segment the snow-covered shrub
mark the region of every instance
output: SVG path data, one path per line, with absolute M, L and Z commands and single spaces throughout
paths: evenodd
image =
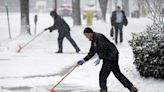
M 164 79 L 164 24 L 155 24 L 151 26 L 148 26 L 146 30 L 143 32 L 136 34 L 138 33 L 133 33 L 133 37 L 131 41 L 129 41 L 130 45 L 132 48 L 135 60 L 134 63 L 141 76 L 148 77 L 160 78 Z

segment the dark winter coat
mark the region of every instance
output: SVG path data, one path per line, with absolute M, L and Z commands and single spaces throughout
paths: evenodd
M 86 61 L 87 61 L 91 58 L 97 53 L 100 59 L 111 60 L 115 59 L 118 55 L 119 53 L 115 45 L 106 38 L 103 34 L 97 33 L 93 33 L 93 37 L 92 37 L 90 50 L 88 54 L 84 59 Z
M 52 26 L 48 28 L 50 31 L 51 32 L 56 29 L 58 29 L 58 32 L 61 33 L 66 33 L 70 31 L 70 27 L 69 26 L 65 21 L 65 20 L 61 18 L 61 17 L 56 14 L 57 15 L 52 15 L 54 19 L 54 23 L 53 26 Z
M 112 26 L 116 26 L 116 13 L 117 15 L 116 11 L 113 11 L 112 13 L 111 20 L 111 24 Z M 124 11 L 121 11 L 123 15 L 123 20 L 122 24 L 127 25 L 128 24 L 128 20 L 127 19 Z

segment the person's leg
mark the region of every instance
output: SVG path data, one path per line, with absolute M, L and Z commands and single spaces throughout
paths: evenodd
M 118 25 L 116 23 L 115 30 L 115 42 L 117 45 L 118 41 Z
M 101 89 L 100 92 L 107 92 L 107 79 L 111 71 L 111 66 L 108 64 L 104 63 L 105 62 L 110 62 L 108 61 L 103 61 L 103 63 L 102 67 L 99 74 L 99 84 Z
M 112 70 L 112 71 L 115 76 L 124 86 L 125 87 L 129 89 L 130 90 L 133 85 L 121 72 L 118 64 L 118 57 L 116 57 L 117 59 L 113 61 L 112 62 L 112 66 L 111 64 Z
M 59 32 L 58 41 L 58 45 L 59 49 L 58 49 L 57 53 L 62 53 L 63 51 L 63 43 L 64 35 L 60 33 Z
M 119 24 L 119 28 L 120 38 L 119 36 L 120 40 L 120 43 L 124 42 L 123 41 L 123 29 L 122 31 L 123 27 L 123 24 L 121 23 Z
M 66 35 L 66 37 L 70 42 L 75 49 L 77 53 L 81 50 L 79 48 L 73 39 L 72 38 L 70 33 L 68 33 L 70 32 L 66 33 L 65 37 Z
M 124 42 L 123 41 L 123 32 L 121 28 L 120 30 L 120 43 Z

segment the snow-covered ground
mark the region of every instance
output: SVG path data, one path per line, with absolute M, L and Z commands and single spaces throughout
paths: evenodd
M 76 27 L 72 26 L 72 18 L 65 18 L 65 19 L 72 29 L 71 34 L 74 39 L 82 51 L 78 54 L 74 53 L 75 51 L 67 39 L 64 39 L 64 54 L 55 54 L 54 52 L 58 50 L 57 39 L 58 35 L 57 30 L 51 33 L 45 32 L 26 47 L 22 49 L 21 53 L 16 53 L 17 46 L 24 44 L 32 38 L 26 35 L 19 36 L 20 28 L 20 15 L 16 13 L 10 15 L 11 28 L 13 40 L 8 40 L 8 33 L 7 22 L 5 13 L 1 13 L 0 20 L 1 20 L 0 31 L 1 34 L 0 39 L 0 92 L 49 92 L 49 88 L 56 84 L 63 76 L 66 73 L 74 66 L 76 62 L 84 57 L 88 51 L 90 47 L 90 43 L 83 34 L 83 30 L 85 27 L 85 20 L 83 20 L 83 26 Z M 138 72 L 137 72 L 133 63 L 134 60 L 133 55 L 131 48 L 127 41 L 131 39 L 131 32 L 135 32 L 137 33 L 142 31 L 147 27 L 145 26 L 153 23 L 147 18 L 133 19 L 129 18 L 129 25 L 126 27 L 124 27 L 124 43 L 117 45 L 119 50 L 120 54 L 119 64 L 122 71 L 128 79 L 132 81 L 139 90 L 139 92 L 163 92 L 164 88 L 164 80 L 150 78 L 146 79 L 140 76 Z M 95 59 L 93 59 L 88 62 L 82 66 L 78 67 L 56 88 L 57 92 L 98 92 L 99 88 L 98 79 L 99 72 L 101 67 L 101 64 L 96 67 L 93 63 Z M 109 31 L 111 27 L 108 19 L 107 23 L 102 23 L 104 22 L 94 20 L 92 28 L 97 32 L 103 33 L 105 35 L 112 41 L 114 41 L 110 37 Z M 114 77 L 112 73 L 111 73 L 108 79 L 108 87 L 109 91 L 114 92 L 128 92 L 128 90 L 121 85 L 118 80 Z M 49 14 L 39 14 L 38 17 L 39 19 L 37 29 L 37 33 L 41 32 L 45 28 L 53 24 L 53 22 Z M 34 14 L 30 14 L 30 18 L 32 34 L 34 29 L 34 24 L 33 20 Z

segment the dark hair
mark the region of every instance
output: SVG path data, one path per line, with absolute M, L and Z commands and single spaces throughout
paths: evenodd
M 91 28 L 87 27 L 84 29 L 84 33 L 93 33 L 93 30 Z

